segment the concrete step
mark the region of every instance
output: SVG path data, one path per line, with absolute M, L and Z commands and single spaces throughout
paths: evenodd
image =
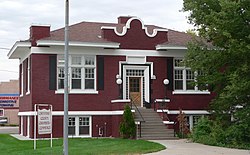
M 143 119 L 141 118 L 140 114 L 141 114 L 143 118 L 146 121 L 141 123 L 141 138 L 138 139 L 176 139 L 178 138 L 174 137 L 174 130 L 172 129 L 167 129 L 165 124 L 163 124 L 162 118 L 159 116 L 157 112 L 152 109 L 148 109 L 139 107 L 138 110 L 141 112 L 139 113 L 136 109 L 135 116 L 135 120 L 139 121 Z

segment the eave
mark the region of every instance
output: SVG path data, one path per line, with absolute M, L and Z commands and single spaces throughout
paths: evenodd
M 7 55 L 9 59 L 17 59 L 21 58 L 24 54 L 25 53 L 29 52 L 30 51 L 31 43 L 29 42 L 17 41 L 12 47 Z
M 156 48 L 157 51 L 166 50 L 187 50 L 187 47 L 185 46 L 174 45 L 170 45 L 166 44 L 167 45 L 161 44 L 163 45 L 157 45 Z
M 101 42 L 103 43 L 89 42 L 83 42 L 73 41 L 69 41 L 69 46 L 87 47 L 91 47 L 104 48 L 119 48 L 120 44 L 121 43 L 109 43 Z M 65 44 L 65 42 L 63 41 L 47 40 L 38 40 L 37 42 L 37 46 L 64 46 Z

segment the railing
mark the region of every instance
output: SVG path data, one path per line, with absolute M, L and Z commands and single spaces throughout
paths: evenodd
M 140 117 L 139 124 L 137 124 L 137 131 L 139 128 L 139 136 L 141 139 L 141 123 L 145 122 L 145 121 L 137 106 L 134 102 L 138 97 L 139 97 L 141 96 L 137 96 L 132 100 L 131 98 L 131 106 L 130 104 L 132 110 L 134 106 L 135 107 L 135 111 L 137 111 Z M 137 138 L 138 136 L 138 131 L 137 133 Z

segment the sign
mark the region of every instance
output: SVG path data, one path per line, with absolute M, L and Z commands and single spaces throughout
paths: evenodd
M 16 104 L 19 98 L 19 94 L 0 94 L 0 107 L 14 107 L 14 104 Z
M 51 114 L 51 110 L 41 109 L 43 110 L 38 109 L 38 134 L 51 134 L 52 132 L 52 125 Z

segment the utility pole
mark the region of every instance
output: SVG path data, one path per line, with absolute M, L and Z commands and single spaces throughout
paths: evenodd
M 65 45 L 64 58 L 65 62 L 64 71 L 64 127 L 63 132 L 64 130 L 63 139 L 63 144 L 64 148 L 63 151 L 64 155 L 68 155 L 68 95 L 69 91 L 68 86 L 68 75 L 69 77 L 68 70 L 68 58 L 69 56 L 68 51 L 69 41 L 68 37 L 69 25 L 69 0 L 66 0 L 65 3 Z

